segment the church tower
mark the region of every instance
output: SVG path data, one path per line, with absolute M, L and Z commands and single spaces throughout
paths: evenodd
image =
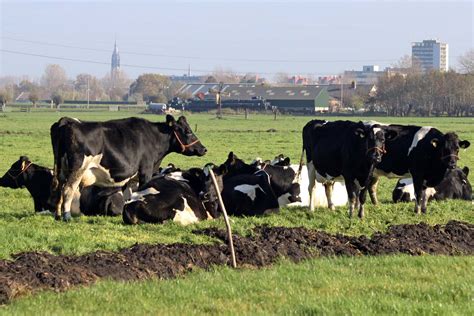
M 117 79 L 119 79 L 116 77 L 118 77 L 120 69 L 120 57 L 117 46 L 116 42 L 115 40 L 114 48 L 111 60 L 111 79 L 114 84 Z

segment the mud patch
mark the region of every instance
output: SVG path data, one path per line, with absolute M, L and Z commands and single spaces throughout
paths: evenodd
M 63 291 L 77 285 L 85 285 L 90 284 L 102 278 L 108 278 L 116 280 L 139 280 L 153 277 L 163 279 L 172 278 L 190 271 L 195 268 L 208 269 L 214 265 L 230 264 L 227 246 L 221 242 L 213 245 L 165 244 L 150 245 L 138 244 L 117 252 L 100 251 L 79 256 L 57 256 L 42 252 L 29 252 L 15 255 L 13 261 L 0 260 L 0 303 L 7 303 L 13 298 L 44 289 Z M 390 227 L 386 233 L 376 233 L 370 238 L 365 236 L 353 237 L 300 228 L 269 227 L 265 226 L 255 228 L 252 237 L 234 236 L 237 262 L 240 267 L 260 267 L 270 265 L 283 256 L 295 262 L 305 259 L 320 256 L 342 256 L 381 255 L 401 253 L 412 255 L 432 254 L 455 255 L 474 255 L 474 224 L 451 221 L 447 224 L 432 226 L 422 223 L 414 225 L 399 225 Z M 226 241 L 226 231 L 214 229 L 204 229 L 193 233 L 210 235 L 223 241 Z

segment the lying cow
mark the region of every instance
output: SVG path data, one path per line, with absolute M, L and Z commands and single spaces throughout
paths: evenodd
M 426 189 L 426 198 L 428 201 L 433 199 L 436 200 L 453 199 L 472 200 L 472 187 L 468 180 L 469 168 L 465 166 L 463 169 L 457 168 L 452 170 L 448 170 L 443 180 L 435 187 Z M 393 202 L 404 202 L 415 201 L 415 196 L 413 182 L 411 178 L 399 179 L 395 188 L 392 193 Z
M 164 157 L 171 152 L 175 152 L 190 156 L 201 156 L 206 153 L 206 149 L 200 142 L 192 131 L 184 116 L 180 117 L 176 122 L 172 115 L 166 115 L 166 122 L 155 123 L 139 118 L 130 118 L 100 122 L 85 122 L 70 118 L 62 118 L 51 126 L 51 139 L 54 157 L 53 199 L 56 206 L 55 211 L 55 219 L 60 219 L 62 213 L 64 221 L 70 219 L 71 204 L 75 192 L 79 186 L 86 187 L 94 184 L 101 187 L 123 187 L 133 178 L 138 177 L 139 186 L 143 188 L 152 177 L 153 172 L 157 170 Z
M 207 176 L 209 173 L 209 169 L 212 168 L 221 191 L 221 195 L 228 214 L 236 216 L 251 216 L 267 214 L 279 211 L 278 201 L 271 187 L 269 175 L 264 170 L 259 170 L 251 174 L 238 174 L 226 179 L 224 178 L 228 171 L 226 166 L 223 164 L 219 167 L 211 165 L 207 166 L 204 170 Z M 217 207 L 215 213 L 221 213 L 220 205 L 215 202 L 214 207 Z M 216 199 L 217 193 L 213 192 L 214 199 Z M 213 200 L 210 196 L 207 200 Z
M 468 140 L 460 141 L 458 137 L 455 133 L 448 133 L 444 134 L 435 128 L 430 127 L 391 125 L 381 126 L 387 135 L 385 144 L 386 154 L 382 157 L 382 161 L 377 165 L 369 184 L 369 193 L 373 203 L 377 205 L 376 188 L 379 176 L 385 176 L 390 178 L 397 177 L 399 178 L 411 176 L 413 180 L 415 199 L 415 213 L 419 214 L 421 212 L 426 213 L 428 200 L 426 197 L 425 187 L 435 187 L 442 181 L 447 170 L 456 168 L 460 148 L 468 148 L 470 144 Z
M 0 186 L 15 189 L 26 187 L 33 199 L 35 212 L 50 211 L 54 211 L 54 205 L 49 203 L 51 185 L 53 180 L 53 171 L 48 168 L 40 166 L 31 162 L 27 156 L 20 156 L 19 160 L 15 162 L 0 180 Z M 71 212 L 75 214 L 83 213 L 85 215 L 121 215 L 124 204 L 124 197 L 120 189 L 112 188 L 100 188 L 95 186 L 91 186 L 75 192 L 72 205 Z
M 170 220 L 178 223 L 182 225 L 187 225 L 203 220 L 217 217 L 217 199 L 214 197 L 209 177 L 205 175 L 203 170 L 198 168 L 192 168 L 187 171 L 180 171 L 157 175 L 151 179 L 148 183 L 141 187 L 139 191 L 133 193 L 131 199 L 126 203 L 123 214 L 124 223 L 129 224 L 152 223 L 162 223 Z
M 236 156 L 233 152 L 229 152 L 227 160 L 223 164 L 227 172 L 224 176 L 224 183 L 229 179 L 237 175 L 249 174 L 253 174 L 258 171 L 261 170 L 265 171 L 270 177 L 270 184 L 275 196 L 278 198 L 279 204 L 281 206 L 291 203 L 300 201 L 300 188 L 299 184 L 295 182 L 296 173 L 290 166 L 279 166 L 263 163 L 263 164 L 256 162 L 252 164 L 247 164 Z
M 309 206 L 310 204 L 308 188 L 309 181 L 308 180 L 308 172 L 306 166 L 302 166 L 300 171 L 298 165 L 290 165 L 290 158 L 280 154 L 272 160 L 266 160 L 264 161 L 260 158 L 256 158 L 252 164 L 259 164 L 263 166 L 267 164 L 284 167 L 287 166 L 291 167 L 297 176 L 294 182 L 298 182 L 300 189 L 299 197 L 301 201 L 291 202 L 289 199 L 292 194 L 287 193 L 279 198 L 279 205 L 281 206 L 285 205 L 289 207 L 302 206 Z M 346 188 L 343 182 L 338 181 L 334 183 L 331 200 L 334 206 L 345 206 L 348 201 Z M 325 187 L 320 183 L 316 181 L 312 196 L 314 205 L 316 207 L 328 207 L 328 203 L 325 191 Z
M 314 210 L 314 205 L 312 197 L 315 180 L 325 184 L 328 207 L 334 210 L 334 204 L 331 199 L 334 181 L 344 179 L 349 200 L 349 216 L 352 216 L 356 203 L 360 205 L 358 215 L 361 219 L 364 215 L 364 206 L 368 181 L 375 165 L 381 161 L 384 151 L 385 134 L 378 125 L 366 126 L 362 122 L 340 121 L 330 122 L 318 120 L 312 120 L 305 125 L 302 132 L 303 144 L 302 159 L 305 151 L 307 163 L 309 184 L 308 189 L 310 196 L 310 210 Z M 299 164 L 302 166 L 303 158 Z

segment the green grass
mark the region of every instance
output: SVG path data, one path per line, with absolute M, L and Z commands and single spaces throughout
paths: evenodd
M 182 278 L 171 280 L 150 280 L 142 282 L 123 282 L 103 281 L 88 288 L 80 288 L 63 293 L 43 292 L 33 297 L 17 300 L 0 311 L 6 314 L 39 314 L 43 315 L 84 314 L 106 314 L 110 315 L 125 314 L 141 315 L 146 314 L 173 315 L 229 314 L 238 315 L 307 315 L 322 314 L 339 315 L 344 314 L 367 315 L 394 314 L 408 315 L 415 314 L 472 315 L 474 311 L 473 299 L 474 287 L 474 257 L 436 257 L 432 256 L 418 257 L 397 256 L 393 257 L 350 258 L 324 258 L 310 260 L 297 264 L 284 261 L 274 266 L 260 270 L 234 270 L 224 267 L 218 267 L 210 271 L 197 271 Z
M 157 313 L 161 314 L 216 313 L 312 314 L 317 313 L 356 314 L 375 313 L 429 313 L 468 314 L 467 305 L 473 300 L 472 273 L 473 258 L 422 257 L 393 256 L 381 258 L 334 258 L 316 259 L 297 265 L 284 262 L 273 268 L 260 271 L 240 270 L 236 272 L 220 267 L 210 273 L 204 272 L 193 273 L 180 280 L 139 282 L 129 284 L 106 281 L 90 288 L 80 289 L 63 294 L 45 293 L 14 301 L 5 311 L 23 314 L 37 309 L 47 314 L 80 313 Z M 181 227 L 172 223 L 158 225 L 124 226 L 120 218 L 84 217 L 76 218 L 70 223 L 55 222 L 52 217 L 35 215 L 32 202 L 26 190 L 0 189 L 0 258 L 10 258 L 11 254 L 26 251 L 42 250 L 57 254 L 80 254 L 101 249 L 116 250 L 136 243 L 211 242 L 209 237 L 192 235 L 192 230 L 212 226 L 224 228 L 223 220 L 209 221 L 186 227 Z M 171 154 L 162 163 L 172 162 L 183 168 L 202 166 L 208 162 L 222 163 L 231 149 L 244 160 L 252 160 L 257 156 L 268 159 L 282 152 L 291 157 L 293 163 L 298 163 L 301 152 L 301 130 L 310 117 L 280 116 L 275 122 L 272 116 L 251 115 L 247 121 L 241 116 L 227 116 L 222 121 L 209 114 L 194 114 L 186 116 L 192 128 L 197 124 L 197 134 L 208 149 L 208 154 L 200 158 Z M 430 224 L 446 223 L 450 218 L 474 223 L 474 205 L 463 201 L 452 201 L 429 203 L 429 214 L 420 216 L 413 214 L 413 204 L 391 204 L 391 193 L 396 180 L 381 179 L 379 190 L 381 205 L 374 207 L 368 202 L 366 220 L 348 219 L 346 207 L 342 207 L 333 212 L 321 208 L 312 213 L 303 208 L 284 209 L 278 214 L 256 218 L 232 218 L 233 230 L 246 235 L 256 225 L 300 226 L 351 235 L 368 234 L 382 230 L 393 224 L 426 222 Z M 28 155 L 34 163 L 51 167 L 53 162 L 48 127 L 63 114 L 42 112 L 8 113 L 6 117 L 0 117 L 0 176 L 21 155 Z M 474 145 L 474 118 L 373 118 L 381 122 L 435 126 L 444 132 L 456 131 L 462 139 L 469 139 Z M 102 120 L 131 116 L 130 112 L 92 112 L 72 113 L 66 115 L 85 120 Z M 474 156 L 471 148 L 460 153 L 460 166 L 474 167 Z M 164 121 L 164 116 L 140 115 L 153 121 Z M 474 184 L 474 172 L 470 172 L 470 181 Z M 193 294 L 200 296 L 190 303 Z

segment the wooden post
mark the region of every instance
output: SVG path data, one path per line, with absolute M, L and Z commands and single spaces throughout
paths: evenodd
M 196 122 L 194 132 L 195 134 L 198 130 L 198 126 Z
M 248 117 L 248 110 L 246 106 L 245 108 L 245 118 L 247 121 Z
M 235 251 L 234 249 L 232 235 L 231 228 L 228 216 L 221 196 L 219 187 L 216 180 L 215 175 L 212 169 L 211 168 L 209 169 L 210 175 L 217 193 L 218 198 L 220 206 L 224 215 L 225 222 L 226 224 L 229 242 L 229 247 L 231 252 L 232 260 L 232 264 L 233 268 L 237 268 L 236 261 Z

